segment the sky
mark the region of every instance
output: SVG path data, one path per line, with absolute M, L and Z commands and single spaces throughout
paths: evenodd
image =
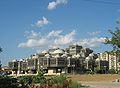
M 104 40 L 105 42 L 105 37 L 111 37 L 110 32 L 109 34 L 108 29 L 112 29 L 114 31 L 116 26 L 115 22 L 120 19 L 120 0 L 0 0 L 0 45 L 3 49 L 3 51 L 0 55 L 0 61 L 1 59 L 3 65 L 7 65 L 9 61 L 10 61 L 14 59 L 20 60 L 18 59 L 23 59 L 28 57 L 32 54 L 39 53 L 44 50 L 48 50 L 50 48 L 55 48 L 59 47 L 61 48 L 65 48 L 72 44 L 78 44 L 83 46 L 89 48 L 93 49 L 95 53 L 107 51 L 112 49 L 111 46 L 103 44 Z

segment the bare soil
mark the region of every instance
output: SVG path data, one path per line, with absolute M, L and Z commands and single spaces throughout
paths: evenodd
M 111 82 L 117 80 L 115 79 L 120 79 L 120 75 L 118 74 L 97 74 L 93 75 L 90 74 L 86 75 L 69 75 L 70 79 L 77 81 L 80 81 L 85 82 L 83 81 L 90 82 L 88 81 L 93 82 L 95 81 L 96 82 L 102 81 L 105 82 L 107 81 Z

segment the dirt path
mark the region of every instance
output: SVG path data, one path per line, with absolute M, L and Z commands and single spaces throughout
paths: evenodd
M 120 88 L 120 83 L 118 82 L 79 82 L 83 84 L 82 85 L 90 86 L 92 88 Z
M 78 81 L 80 83 L 84 85 L 90 86 L 90 88 L 120 88 L 120 82 L 112 82 L 115 81 L 117 79 L 119 79 L 120 81 L 120 75 L 116 74 L 96 74 L 94 75 L 69 75 L 70 79 L 75 80 L 73 81 Z
M 94 75 L 69 75 L 69 76 L 72 80 L 79 81 L 91 82 L 95 81 L 96 82 L 101 82 L 99 81 L 103 82 L 102 81 L 106 82 L 110 81 L 108 82 L 111 82 L 117 79 L 120 79 L 120 75 L 116 74 L 98 74 Z

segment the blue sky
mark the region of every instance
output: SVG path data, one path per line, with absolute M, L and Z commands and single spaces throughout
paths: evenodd
M 0 45 L 3 49 L 3 51 L 0 55 L 0 61 L 1 59 L 3 65 L 7 65 L 8 61 L 9 61 L 16 58 L 17 59 L 25 58 L 34 53 L 39 52 L 45 49 L 57 47 L 61 47 L 62 48 L 66 47 L 70 44 L 80 44 L 86 47 L 92 48 L 95 52 L 100 52 L 108 50 L 112 49 L 111 48 L 101 43 L 103 42 L 105 37 L 108 36 L 110 37 L 108 30 L 110 28 L 114 30 L 115 26 L 116 26 L 114 21 L 119 20 L 120 8 L 120 0 L 0 0 Z M 103 1 L 104 2 L 99 2 L 99 1 Z

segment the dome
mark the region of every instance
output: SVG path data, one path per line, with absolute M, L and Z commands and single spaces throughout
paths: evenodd
M 49 52 L 47 50 L 43 50 L 42 53 L 43 54 L 45 54 Z
M 92 53 L 90 54 L 88 55 L 90 56 L 94 56 L 94 54 Z
M 97 57 L 96 61 L 100 61 L 99 57 L 98 59 Z
M 55 58 L 59 58 L 60 56 L 61 55 L 56 55 Z
M 78 54 L 77 53 L 76 58 L 80 58 L 80 55 Z
M 62 57 L 67 57 L 67 54 L 63 54 Z
M 66 52 L 62 51 L 64 50 L 58 49 L 54 51 L 54 54 L 64 54 Z
M 90 59 L 89 55 L 87 58 L 86 56 L 86 60 L 90 60 Z
M 23 61 L 23 59 L 18 60 L 21 61 Z
M 73 54 L 72 57 L 73 58 L 75 58 Z
M 13 60 L 12 61 L 12 62 L 16 62 L 18 60 L 15 59 Z
M 70 59 L 71 57 L 70 56 L 66 59 Z
M 76 58 L 76 55 L 72 55 L 72 58 Z
M 51 55 L 47 54 L 44 56 L 49 58 L 50 56 Z
M 68 52 L 65 52 L 65 54 L 68 54 Z

